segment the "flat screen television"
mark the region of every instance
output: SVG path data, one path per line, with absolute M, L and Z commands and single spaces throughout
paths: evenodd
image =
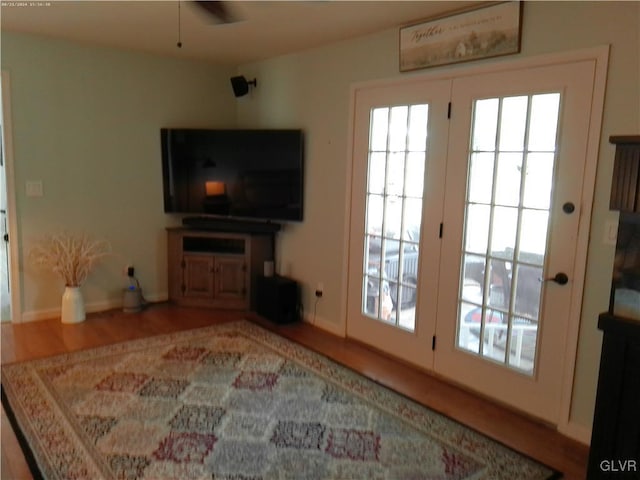
M 303 217 L 304 136 L 302 130 L 190 129 L 178 129 L 162 128 L 161 136 L 164 208 L 165 213 L 193 214 L 204 216 L 268 220 L 301 221 Z

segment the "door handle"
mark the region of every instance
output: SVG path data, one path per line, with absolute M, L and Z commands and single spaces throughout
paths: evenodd
M 559 272 L 554 276 L 549 278 L 539 279 L 542 281 L 552 281 L 560 285 L 564 285 L 568 283 L 569 279 L 567 275 L 563 272 Z

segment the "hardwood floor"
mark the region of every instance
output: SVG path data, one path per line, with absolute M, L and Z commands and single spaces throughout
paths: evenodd
M 174 307 L 170 305 L 153 305 L 141 313 L 125 314 L 119 311 L 90 315 L 85 323 L 74 325 L 62 325 L 58 319 L 14 325 L 5 323 L 0 326 L 1 364 L 27 360 L 155 335 L 189 329 L 246 318 L 329 357 L 342 364 L 514 449 L 563 472 L 568 480 L 585 479 L 588 454 L 588 447 L 561 435 L 549 427 L 450 384 L 420 370 L 372 350 L 361 344 L 329 334 L 308 324 L 300 323 L 281 326 L 275 325 L 255 315 L 236 312 Z M 31 480 L 29 470 L 3 410 L 1 428 L 1 480 Z

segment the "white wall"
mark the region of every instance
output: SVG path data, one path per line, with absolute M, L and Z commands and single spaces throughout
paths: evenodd
M 31 244 L 43 234 L 62 229 L 85 232 L 110 241 L 115 255 L 111 257 L 90 276 L 82 291 L 89 309 L 98 309 L 121 304 L 126 278 L 122 274 L 124 264 L 132 262 L 147 298 L 158 300 L 167 297 L 166 238 L 164 228 L 173 220 L 163 213 L 160 149 L 160 128 L 167 126 L 235 126 L 236 104 L 227 79 L 234 73 L 230 68 L 81 45 L 63 41 L 2 32 L 2 69 L 9 73 L 11 81 L 12 119 L 18 232 L 12 232 L 12 239 L 20 244 L 19 266 L 24 319 L 49 317 L 59 312 L 62 283 L 50 274 L 34 269 L 26 259 Z M 25 197 L 25 183 L 29 180 L 42 180 L 44 197 Z
M 407 76 L 398 73 L 398 30 L 393 30 L 298 54 L 229 69 L 193 63 L 2 32 L 2 67 L 11 74 L 15 163 L 23 309 L 28 313 L 59 309 L 60 281 L 34 270 L 25 262 L 25 253 L 36 237 L 55 228 L 83 229 L 109 239 L 120 256 L 93 274 L 84 291 L 89 304 L 102 305 L 119 300 L 123 262 L 133 262 L 146 293 L 159 299 L 167 292 L 164 227 L 173 220 L 162 213 L 158 131 L 161 126 L 230 125 L 248 126 L 305 128 L 307 135 L 305 218 L 302 223 L 288 225 L 279 237 L 278 270 L 302 281 L 304 307 L 325 327 L 340 331 L 344 324 L 345 247 L 349 194 L 347 174 L 350 86 L 355 82 Z M 601 242 L 606 221 L 616 216 L 607 210 L 614 149 L 607 141 L 610 135 L 640 133 L 640 40 L 638 32 L 640 2 L 526 2 L 521 55 L 475 63 L 508 62 L 512 58 L 611 44 L 610 66 L 595 195 L 595 201 L 572 406 L 572 419 L 578 426 L 591 427 L 601 341 L 596 325 L 598 313 L 607 308 L 613 249 Z M 228 77 L 235 72 L 258 78 L 258 89 L 238 100 L 229 95 Z M 25 181 L 43 180 L 45 197 L 28 199 L 24 194 Z M 316 310 L 313 293 L 317 282 L 324 282 L 325 293 Z
M 281 271 L 298 279 L 303 285 L 303 300 L 306 310 L 313 315 L 315 301 L 313 294 L 317 281 L 325 284 L 325 294 L 317 306 L 317 316 L 321 326 L 341 332 L 345 320 L 342 308 L 346 288 L 344 275 L 346 262 L 345 239 L 347 234 L 345 223 L 350 192 L 346 179 L 350 85 L 356 82 L 405 76 L 398 73 L 398 30 L 394 30 L 302 53 L 242 66 L 238 72 L 258 78 L 259 87 L 250 98 L 240 104 L 238 114 L 239 124 L 261 126 L 298 126 L 308 131 L 305 209 L 304 223 L 289 226 L 280 237 L 278 261 Z M 601 340 L 597 325 L 597 315 L 607 309 L 614 248 L 602 242 L 606 221 L 617 217 L 608 210 L 614 148 L 607 142 L 611 134 L 637 134 L 640 130 L 640 42 L 638 38 L 640 2 L 526 2 L 524 12 L 522 54 L 483 62 L 507 62 L 512 58 L 567 51 L 610 44 L 611 49 L 592 226 L 571 415 L 571 422 L 588 432 L 592 422 Z M 462 66 L 447 67 L 454 70 Z

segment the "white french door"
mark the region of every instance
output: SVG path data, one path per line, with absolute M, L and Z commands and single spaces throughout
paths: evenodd
M 591 214 L 581 210 L 586 150 L 590 119 L 595 60 L 565 65 L 533 68 L 509 73 L 491 74 L 456 80 L 453 87 L 454 104 L 464 110 L 451 125 L 451 138 L 465 138 L 465 142 L 450 142 L 445 217 L 446 235 L 442 247 L 443 265 L 441 269 L 437 334 L 439 340 L 434 369 L 449 378 L 553 423 L 558 420 L 563 378 L 569 314 L 574 280 L 576 242 L 580 219 Z
M 440 241 L 439 233 L 444 195 L 446 144 L 448 126 L 446 118 L 451 85 L 449 81 L 436 82 L 420 82 L 404 86 L 400 91 L 383 87 L 366 89 L 356 93 L 356 121 L 354 131 L 354 167 L 350 243 L 347 335 L 424 367 L 432 366 L 432 350 L 424 346 L 433 338 L 436 312 Z
M 348 335 L 552 423 L 558 422 L 573 279 L 577 233 L 581 215 L 583 179 L 595 65 L 595 60 L 434 81 L 414 82 L 409 85 L 360 89 L 356 92 L 347 330 Z M 414 158 L 424 158 L 424 171 L 409 166 Z M 450 101 L 452 106 L 450 120 L 446 110 Z M 423 150 L 416 145 L 424 139 Z

